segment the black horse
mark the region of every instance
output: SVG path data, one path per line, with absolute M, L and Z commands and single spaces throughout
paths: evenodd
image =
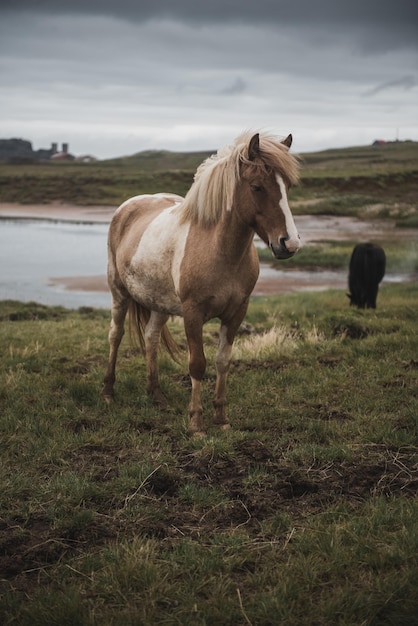
M 350 304 L 362 308 L 376 308 L 376 302 L 379 284 L 383 278 L 385 273 L 386 258 L 384 250 L 381 246 L 371 243 L 363 243 L 355 246 L 350 260 L 348 284 L 350 293 L 347 294 L 350 300 Z

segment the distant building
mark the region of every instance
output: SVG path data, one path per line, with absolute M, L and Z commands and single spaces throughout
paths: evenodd
M 372 145 L 375 146 L 385 145 L 387 142 L 385 140 L 377 139 L 375 140 L 374 141 Z
M 81 155 L 76 157 L 75 160 L 75 161 L 83 163 L 89 163 L 96 162 L 97 160 L 97 158 L 91 155 L 85 154 L 87 155 Z
M 63 143 L 61 152 L 56 151 L 52 154 L 50 158 L 53 160 L 61 160 L 59 161 L 67 160 L 65 161 L 73 160 L 76 158 L 68 152 L 68 143 Z M 57 146 L 57 144 L 52 144 L 53 146 Z
M 31 141 L 18 138 L 13 138 L 11 139 L 0 139 L 0 160 L 49 160 L 52 158 L 58 158 L 66 160 L 72 160 L 75 158 L 68 151 L 68 143 L 63 143 L 61 152 L 58 151 L 58 143 L 52 143 L 50 149 L 43 149 L 33 150 Z

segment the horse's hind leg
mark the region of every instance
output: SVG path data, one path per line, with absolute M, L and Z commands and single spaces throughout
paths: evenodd
M 108 404 L 113 398 L 114 394 L 115 372 L 118 349 L 124 334 L 124 324 L 128 308 L 129 300 L 128 298 L 119 299 L 113 298 L 112 305 L 112 318 L 109 333 L 109 341 L 110 347 L 108 364 L 104 380 L 104 384 L 102 394 Z
M 167 401 L 160 387 L 158 372 L 158 350 L 162 328 L 167 321 L 169 316 L 153 311 L 151 311 L 149 320 L 146 325 L 144 335 L 146 355 L 147 379 L 147 391 L 155 403 L 161 406 L 167 406 Z

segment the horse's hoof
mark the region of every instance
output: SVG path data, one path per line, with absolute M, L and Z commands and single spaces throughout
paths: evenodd
M 204 431 L 198 431 L 190 432 L 189 430 L 189 433 L 193 438 L 198 439 L 203 439 L 208 434 Z
M 102 395 L 102 396 L 107 405 L 110 405 L 112 403 L 113 399 L 113 395 L 105 394 Z
M 226 424 L 219 424 L 218 423 L 217 428 L 222 431 L 226 431 L 231 430 L 231 427 L 229 423 L 224 423 Z
M 198 411 L 190 411 L 189 415 L 188 434 L 192 436 L 202 437 L 206 436 L 206 432 L 202 415 L 201 411 L 197 410 Z

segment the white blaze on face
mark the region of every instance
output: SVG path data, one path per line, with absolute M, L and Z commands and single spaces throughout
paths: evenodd
M 279 205 L 285 217 L 285 220 L 287 235 L 286 247 L 288 251 L 293 253 L 297 252 L 300 246 L 300 240 L 293 218 L 288 202 L 286 186 L 283 179 L 279 174 L 275 176 L 281 192 L 281 198 Z

